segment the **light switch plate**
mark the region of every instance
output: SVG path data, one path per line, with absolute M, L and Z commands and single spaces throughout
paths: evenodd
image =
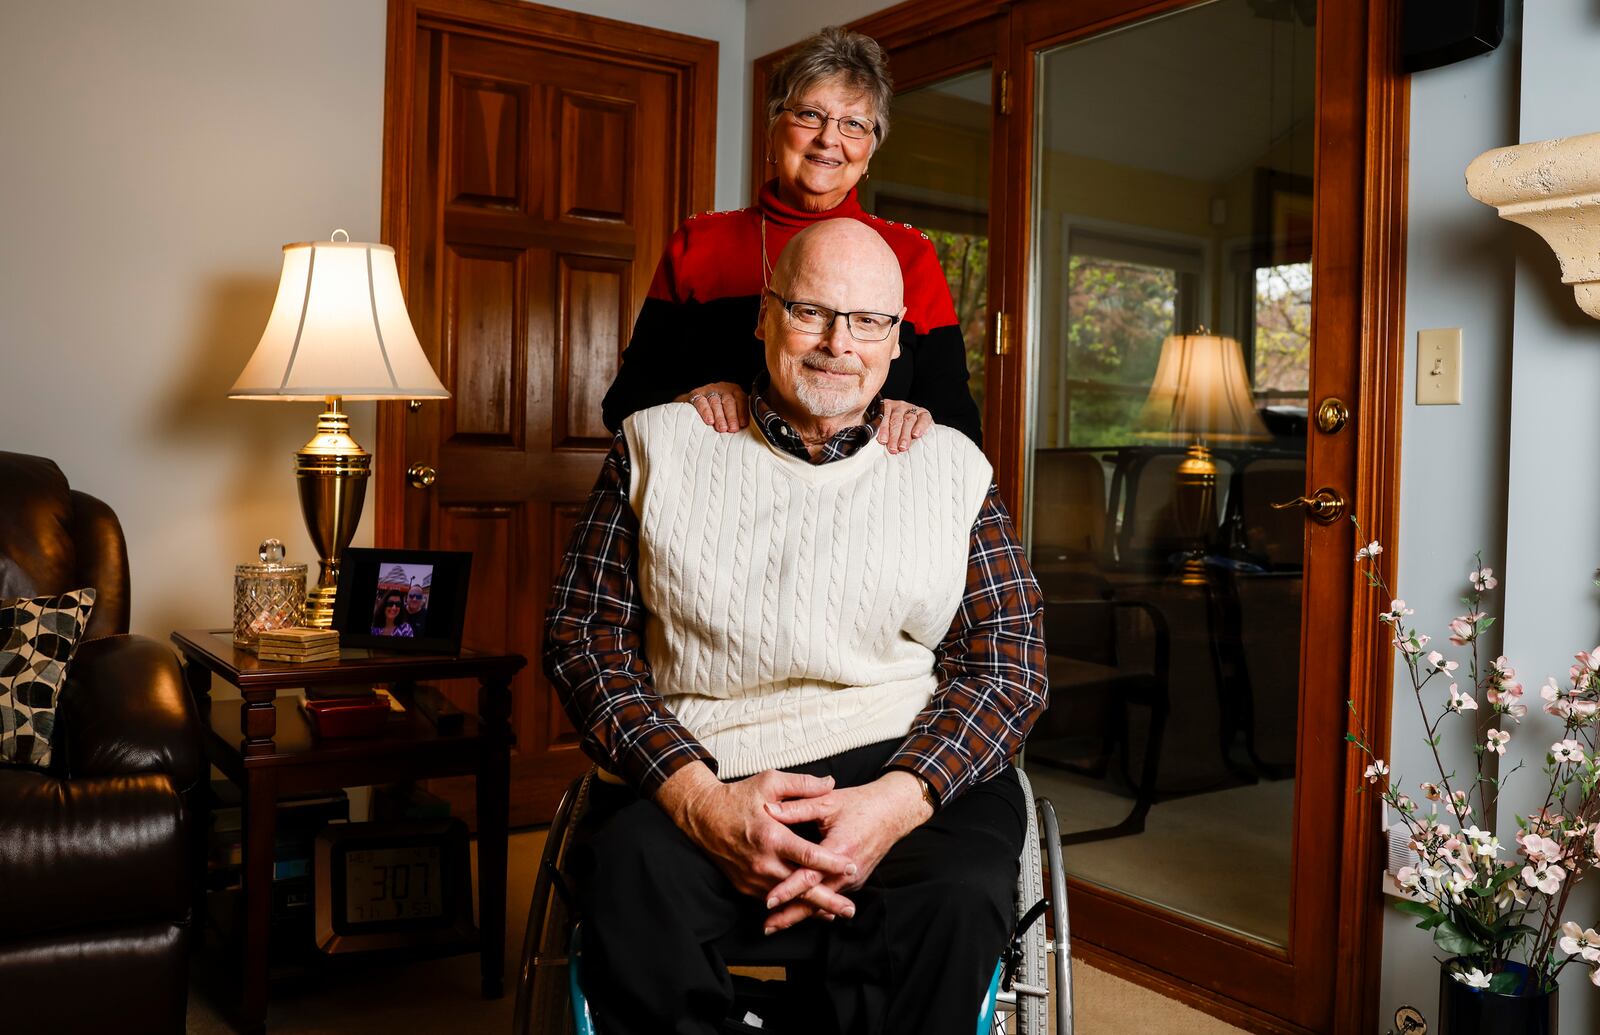
M 1418 331 L 1417 366 L 1417 390 L 1416 401 L 1418 405 L 1442 405 L 1461 404 L 1461 376 L 1462 328 L 1441 328 Z

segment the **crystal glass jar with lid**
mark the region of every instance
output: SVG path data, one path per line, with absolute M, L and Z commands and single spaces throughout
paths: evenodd
M 258 552 L 259 562 L 236 565 L 234 601 L 234 642 L 237 647 L 255 650 L 262 631 L 301 625 L 305 607 L 307 564 L 285 562 L 285 547 L 277 538 L 268 538 L 261 543 Z

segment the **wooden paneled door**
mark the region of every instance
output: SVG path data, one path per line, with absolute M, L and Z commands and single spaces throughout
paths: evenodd
M 531 660 L 513 686 L 512 824 L 546 822 L 566 782 L 588 764 L 539 662 L 545 609 L 568 537 L 612 438 L 601 420 L 601 404 L 668 236 L 682 218 L 710 206 L 716 43 L 525 4 L 480 0 L 393 0 L 391 7 L 384 213 L 385 239 L 396 247 L 412 320 L 451 397 L 441 404 L 386 404 L 379 413 L 377 542 L 416 548 L 471 551 L 473 558 L 465 643 L 476 648 L 519 651 Z M 433 785 L 464 816 L 473 813 L 470 784 Z M 473 708 L 473 688 L 447 685 L 444 690 L 463 707 Z

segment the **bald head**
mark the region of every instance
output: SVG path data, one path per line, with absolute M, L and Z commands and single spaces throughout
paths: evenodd
M 784 248 L 773 271 L 773 288 L 786 297 L 794 297 L 792 286 L 797 277 L 834 275 L 846 278 L 857 287 L 852 300 L 836 299 L 833 304 L 820 299 L 810 299 L 844 311 L 863 310 L 898 313 L 903 303 L 903 283 L 900 265 L 893 251 L 881 236 L 864 224 L 854 219 L 839 218 L 821 221 L 796 234 Z
M 785 247 L 774 269 L 768 294 L 764 296 L 756 335 L 764 341 L 773 404 L 797 429 L 806 423 L 818 434 L 859 422 L 886 379 L 890 362 L 899 355 L 898 322 L 904 316 L 903 283 L 899 261 L 880 235 L 856 219 L 837 219 L 820 222 L 797 234 Z M 828 311 L 852 316 L 828 320 Z

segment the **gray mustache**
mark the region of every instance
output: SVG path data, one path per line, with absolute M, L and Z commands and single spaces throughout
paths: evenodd
M 808 355 L 802 361 L 803 366 L 837 374 L 860 374 L 864 368 L 858 361 L 843 357 L 836 358 L 816 355 Z

